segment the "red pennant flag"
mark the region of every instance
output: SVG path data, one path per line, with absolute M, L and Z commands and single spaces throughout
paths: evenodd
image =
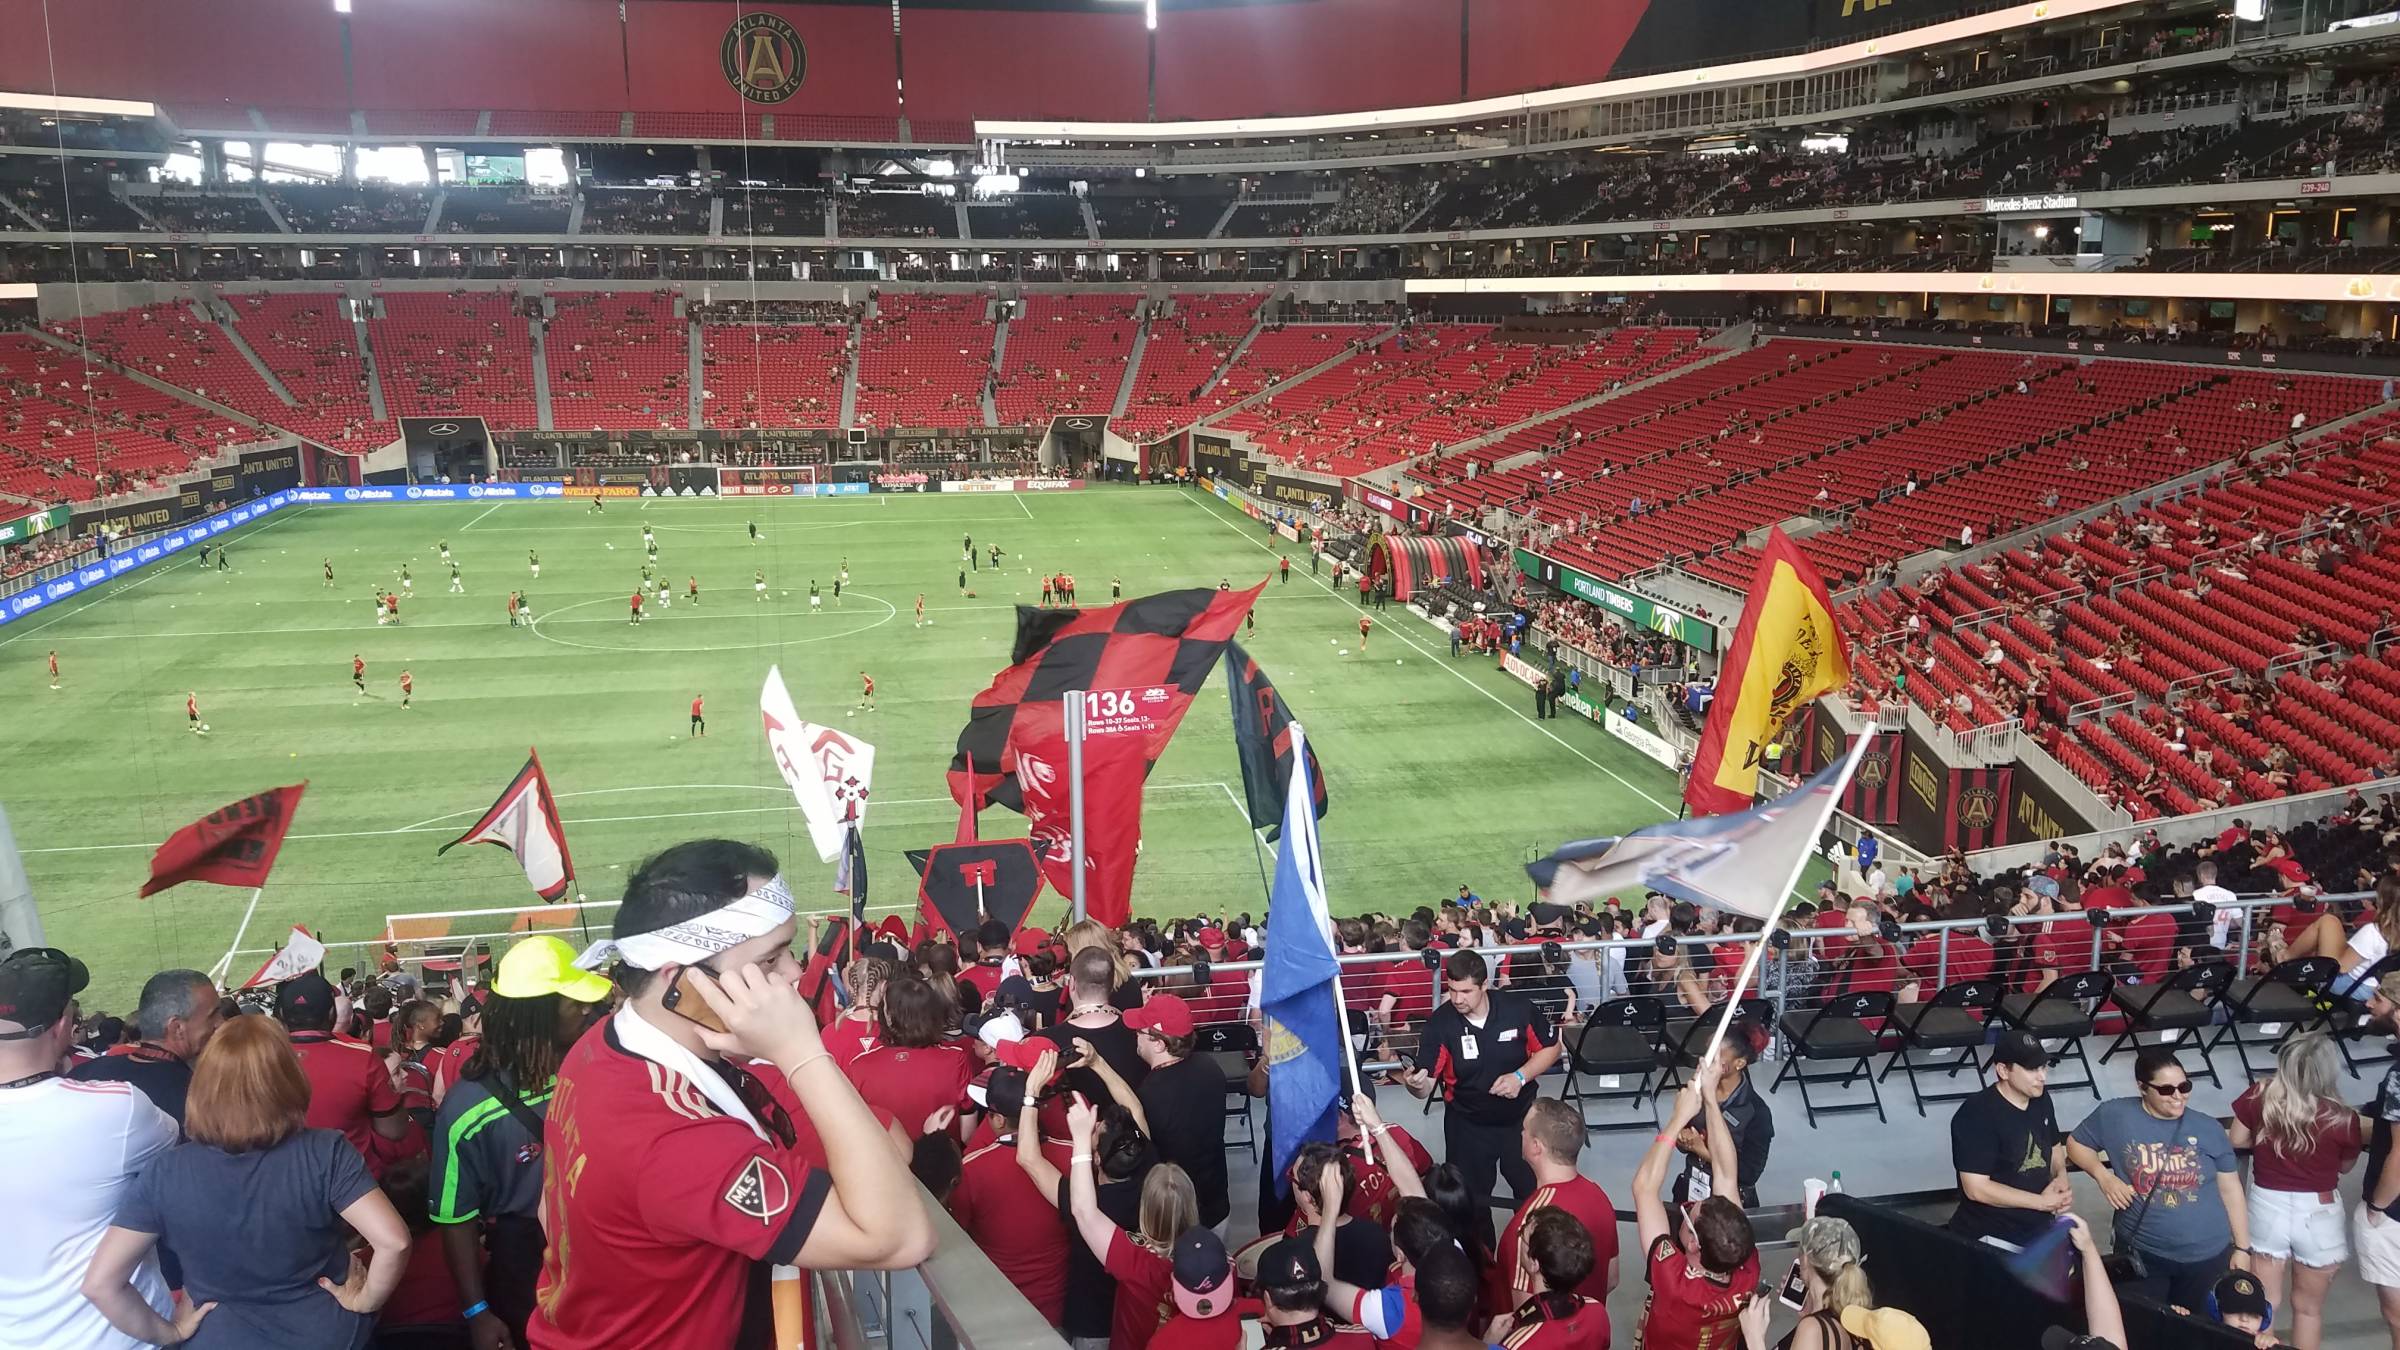
M 275 861 L 306 783 L 301 784 L 271 789 L 229 805 L 175 832 L 154 854 L 149 878 L 138 893 L 144 898 L 189 880 L 203 880 L 230 886 L 262 887 Z
M 559 810 L 536 753 L 529 751 L 529 760 L 484 815 L 462 835 L 437 850 L 437 857 L 462 843 L 496 844 L 516 857 L 536 893 L 546 901 L 555 902 L 572 890 L 574 876 Z

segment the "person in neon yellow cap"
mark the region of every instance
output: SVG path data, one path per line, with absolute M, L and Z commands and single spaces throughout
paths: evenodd
M 493 1344 L 504 1329 L 508 1344 L 522 1346 L 546 1249 L 539 1217 L 543 1172 L 543 1124 L 561 1060 L 581 1034 L 610 1008 L 613 985 L 606 977 L 575 967 L 576 950 L 555 936 L 527 936 L 504 954 L 481 1010 L 481 1037 L 465 1058 L 456 1084 L 443 1096 L 435 1123 L 428 1203 L 476 1345 Z

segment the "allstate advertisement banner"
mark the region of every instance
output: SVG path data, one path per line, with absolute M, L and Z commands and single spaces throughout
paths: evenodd
M 350 487 L 297 488 L 285 495 L 295 504 L 360 504 L 414 501 L 453 502 L 525 500 L 559 498 L 568 494 L 565 483 L 532 483 L 447 484 Z
M 14 621 L 124 574 L 179 553 L 218 534 L 264 516 L 298 500 L 295 493 L 277 493 L 144 541 L 114 556 L 99 560 L 0 601 L 0 624 Z

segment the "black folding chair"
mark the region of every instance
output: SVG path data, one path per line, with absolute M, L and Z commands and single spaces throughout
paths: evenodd
M 1650 1113 L 1647 1125 L 1638 1120 L 1596 1125 L 1584 1114 L 1587 1132 L 1658 1128 L 1654 1079 L 1659 1071 L 1665 1016 L 1663 1000 L 1654 996 L 1635 996 L 1608 1001 L 1594 1009 L 1581 1028 L 1568 1038 L 1566 1078 L 1561 1099 L 1576 1103 L 1581 1113 L 1583 1100 L 1631 1099 L 1637 1110 L 1647 1099 Z M 1638 1084 L 1630 1090 L 1587 1089 L 1580 1080 L 1584 1077 L 1638 1078 Z
M 1925 1102 L 1961 1100 L 1976 1093 L 1985 1083 L 1984 1065 L 1977 1055 L 1987 1036 L 1987 1019 L 2005 990 L 1996 978 L 1959 981 L 1938 991 L 1932 999 L 1912 1005 L 1897 1005 L 1888 1025 L 1900 1033 L 1899 1045 L 1878 1076 L 1878 1083 L 1897 1067 L 1906 1072 L 1919 1115 L 1926 1115 Z M 1918 1064 L 1915 1052 L 1960 1050 L 1964 1052 L 1942 1071 L 1945 1078 L 1954 1078 L 1963 1067 L 1975 1069 L 1977 1089 L 1929 1094 L 1922 1090 L 1918 1075 L 1942 1067 L 1937 1064 Z
M 2335 999 L 2335 1007 L 2328 1015 L 2328 1022 L 2349 1073 L 2356 1078 L 2360 1068 L 2388 1063 L 2397 1058 L 2381 1033 L 2367 1023 L 2363 1006 L 2383 976 L 2400 967 L 2400 952 L 2392 952 L 2361 973 L 2360 984 L 2346 999 Z M 2371 1038 L 2385 1047 L 2377 1052 L 2353 1053 L 2352 1043 Z
M 2274 1052 L 2289 1036 L 2326 1026 L 2333 1016 L 2326 991 L 2340 971 L 2340 963 L 2331 956 L 2292 959 L 2228 984 L 2218 1001 L 2226 1016 L 2206 1048 L 2209 1054 L 2228 1042 L 2235 1048 L 2247 1082 L 2273 1070 L 2273 1064 L 2253 1065 L 2247 1053 L 2252 1047 Z M 2261 1029 L 2256 1039 L 2244 1033 L 2250 1026 Z
M 1256 1028 L 1247 1023 L 1219 1023 L 1198 1028 L 1195 1049 L 1208 1056 L 1226 1075 L 1226 1114 L 1229 1119 L 1238 1117 L 1243 1127 L 1243 1139 L 1227 1142 L 1227 1148 L 1240 1147 L 1257 1156 L 1253 1100 L 1248 1091 L 1248 1075 L 1260 1049 Z
M 2081 1082 L 2049 1082 L 2047 1091 L 2054 1093 L 2069 1088 L 2088 1090 L 2099 1096 L 2093 1067 L 2082 1040 L 2093 1033 L 2097 1006 L 2108 997 L 2115 984 L 2113 975 L 2102 970 L 2063 974 L 2036 994 L 2005 994 L 1993 1011 L 2004 1023 L 2025 1030 L 2043 1042 L 2064 1040 L 2067 1048 L 2052 1055 L 2054 1064 L 2071 1055 L 2082 1064 L 2085 1076 Z
M 1895 998 L 1890 991 L 1877 990 L 1841 994 L 1829 999 L 1812 1013 L 1787 1012 L 1780 1025 L 1791 1052 L 1770 1088 L 1771 1092 L 1788 1079 L 1797 1082 L 1812 1129 L 1818 1115 L 1871 1110 L 1887 1123 L 1876 1078 L 1869 1070 L 1870 1061 L 1880 1050 L 1878 1030 L 1867 1025 L 1870 1020 L 1891 1018 Z M 1812 1084 L 1847 1088 L 1863 1077 L 1869 1089 L 1870 1101 L 1821 1106 L 1815 1103 L 1809 1089 Z M 1811 1075 L 1805 1066 L 1813 1062 L 1846 1064 L 1839 1072 Z
M 1764 1027 L 1772 1025 L 1775 1009 L 1772 1001 L 1762 996 L 1748 996 L 1733 1005 L 1716 1004 L 1686 1022 L 1670 1016 L 1661 1039 L 1660 1060 L 1666 1071 L 1654 1090 L 1661 1095 L 1681 1088 L 1684 1070 L 1697 1067 L 1699 1057 L 1705 1052 L 1718 1024 L 1730 1014 L 1735 1024 L 1727 1035 L 1739 1034 L 1743 1023 Z
M 2203 1054 L 2203 1073 L 2214 1086 L 2222 1086 L 2203 1039 L 2203 1029 L 2214 1021 L 2218 1008 L 2215 998 L 2233 980 L 2233 965 L 2222 958 L 2198 962 L 2174 973 L 2156 985 L 2118 985 L 2111 991 L 2110 1002 L 2121 1013 L 2122 1031 L 2100 1057 L 2103 1063 L 2128 1046 L 2139 1048 L 2137 1037 L 2144 1033 L 2172 1032 L 2172 1038 L 2158 1043 L 2179 1053 L 2186 1045 L 2200 1048 Z

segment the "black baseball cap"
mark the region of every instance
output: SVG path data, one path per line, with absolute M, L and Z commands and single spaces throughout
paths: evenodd
M 319 972 L 308 971 L 276 985 L 276 1007 L 278 1015 L 294 1012 L 317 1013 L 330 1011 L 334 1007 L 335 991 Z
M 2259 1318 L 2263 1322 L 2271 1316 L 2271 1307 L 2260 1281 L 2252 1274 L 2239 1270 L 2230 1272 L 2216 1283 L 2213 1291 L 2216 1315 L 2220 1321 L 2235 1315 L 2248 1314 Z
M 1233 1306 L 1233 1268 L 1222 1239 L 1210 1228 L 1195 1227 L 1186 1231 L 1174 1244 L 1172 1263 L 1173 1297 L 1178 1310 L 1187 1317 L 1198 1319 L 1215 1317 Z
M 1300 1235 L 1282 1239 L 1266 1249 L 1259 1260 L 1254 1278 L 1257 1285 L 1269 1289 L 1288 1289 L 1322 1282 L 1322 1273 L 1310 1240 Z
M 2052 1059 L 2037 1037 L 2021 1029 L 2010 1029 L 2003 1032 L 1993 1049 L 1991 1062 L 1995 1065 L 2003 1064 L 2023 1069 L 2047 1068 Z
M 0 1034 L 0 1040 L 29 1039 L 51 1028 L 64 1016 L 73 998 L 88 986 L 90 973 L 83 962 L 54 947 L 32 947 L 15 950 L 0 960 L 0 1022 L 13 1023 L 21 1030 Z

